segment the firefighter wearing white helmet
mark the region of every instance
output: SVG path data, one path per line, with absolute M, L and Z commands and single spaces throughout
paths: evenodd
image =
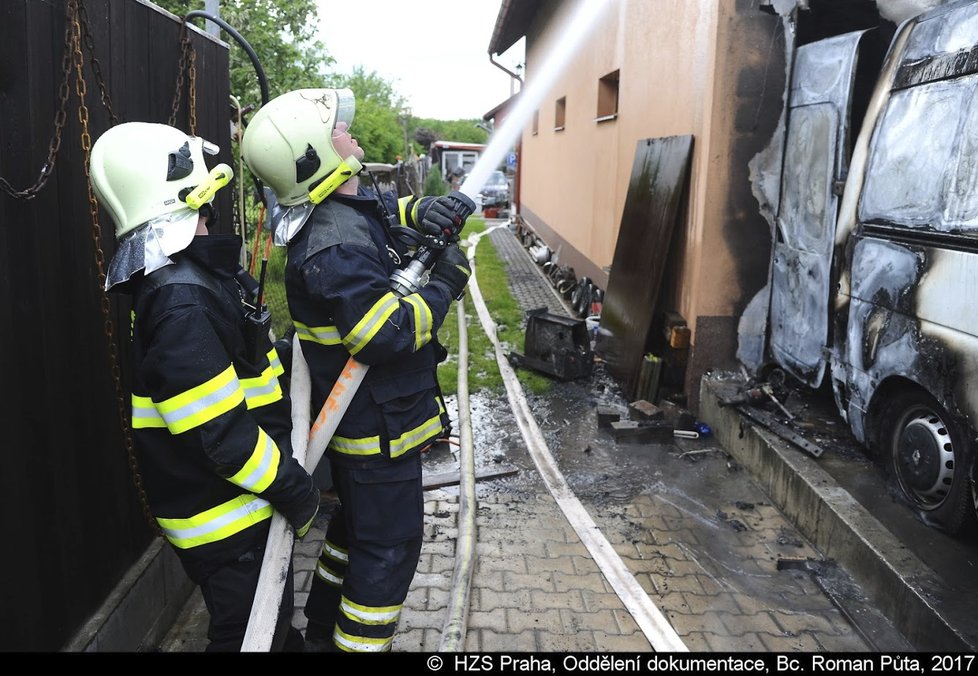
M 426 197 L 379 195 L 361 185 L 357 168 L 366 152 L 351 133 L 353 107 L 346 90 L 300 90 L 280 96 L 261 109 L 247 127 L 243 143 L 245 159 L 259 178 L 272 188 L 286 213 L 275 228 L 276 242 L 288 244 L 285 279 L 289 308 L 311 377 L 313 411 L 319 411 L 351 356 L 370 367 L 330 440 L 325 457 L 341 504 L 331 518 L 306 606 L 306 647 L 371 653 L 390 650 L 401 608 L 416 570 L 423 537 L 423 496 L 420 453 L 450 433 L 451 423 L 437 383 L 436 367 L 448 354 L 437 340 L 437 331 L 469 279 L 468 259 L 455 243 L 446 247 L 431 270 L 429 283 L 402 296 L 391 291 L 391 276 L 407 264 L 417 244 L 448 240 L 446 231 L 457 234 L 474 205 L 466 196 Z
M 278 379 L 284 370 L 266 328 L 251 315 L 253 284 L 240 282 L 240 240 L 234 235 L 208 234 L 214 195 L 232 177 L 230 168 L 221 164 L 208 172 L 203 156 L 208 143 L 166 125 L 135 122 L 109 128 L 92 146 L 91 177 L 97 199 L 114 221 L 119 242 L 106 287 L 132 295 L 132 432 L 142 480 L 151 513 L 191 579 L 199 585 L 209 612 L 208 651 L 240 651 L 251 611 L 273 510 L 280 512 L 302 537 L 318 511 L 319 494 L 311 477 L 291 455 L 291 402 Z M 291 624 L 293 598 L 290 584 L 284 597 L 272 649 L 302 650 L 302 636 Z

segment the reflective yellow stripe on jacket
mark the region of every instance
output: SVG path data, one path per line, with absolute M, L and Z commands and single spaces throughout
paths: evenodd
M 337 327 L 333 326 L 311 327 L 296 321 L 294 321 L 296 332 L 300 340 L 308 341 L 326 345 L 339 345 L 342 341 Z
M 234 408 L 244 400 L 245 393 L 231 364 L 223 372 L 203 383 L 175 396 L 161 402 L 154 402 L 151 398 L 133 395 L 133 429 L 145 428 L 167 427 L 172 434 L 179 434 L 203 424 Z
M 432 336 L 431 334 L 433 322 L 433 318 L 430 308 L 420 295 L 416 294 L 407 295 L 402 299 L 412 307 L 414 315 L 415 337 L 414 351 L 416 352 L 421 349 L 424 345 L 431 341 Z
M 285 370 L 274 346 L 266 355 L 273 372 L 277 376 L 284 374 Z
M 412 429 L 405 432 L 397 438 L 390 441 L 390 457 L 394 458 L 399 457 L 410 450 L 436 437 L 443 429 L 440 416 L 444 410 L 442 402 L 438 399 L 439 415 L 434 416 Z M 377 455 L 381 453 L 380 436 L 375 436 L 360 438 L 351 438 L 334 435 L 329 443 L 329 448 L 336 452 L 348 455 L 360 456 Z
M 162 402 L 156 403 L 149 397 L 132 394 L 132 424 L 134 429 L 157 428 L 167 427 L 172 434 L 178 434 L 203 424 L 234 408 L 244 399 L 250 410 L 273 403 L 282 399 L 284 395 L 277 377 L 285 371 L 274 348 L 268 353 L 269 365 L 260 376 L 238 380 L 232 364 L 220 374 L 204 383 Z
M 386 321 L 396 310 L 399 304 L 398 298 L 391 291 L 381 297 L 364 315 L 357 324 L 343 339 L 344 344 L 351 355 L 355 355 L 362 350 L 383 326 Z
M 253 409 L 270 404 L 283 398 L 283 394 L 277 377 L 276 364 L 270 364 L 259 377 L 241 379 L 240 383 L 243 389 L 248 408 Z M 277 367 L 279 372 L 285 372 L 276 354 Z
M 157 518 L 165 536 L 176 548 L 185 549 L 219 541 L 271 517 L 274 510 L 268 502 L 253 495 L 241 495 L 227 502 L 188 518 Z
M 254 493 L 261 493 L 273 482 L 277 475 L 281 457 L 280 451 L 272 438 L 267 435 L 264 430 L 258 427 L 258 439 L 253 453 L 238 472 L 228 479 L 233 483 L 249 490 Z

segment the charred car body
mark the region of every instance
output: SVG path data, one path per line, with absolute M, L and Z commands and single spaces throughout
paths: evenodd
M 857 439 L 875 451 L 920 515 L 928 522 L 951 533 L 959 533 L 975 519 L 975 449 L 978 424 L 978 216 L 978 1 L 948 3 L 898 25 L 883 62 L 869 45 L 880 37 L 872 30 L 847 33 L 797 47 L 791 67 L 774 224 L 774 239 L 769 286 L 755 299 L 741 323 L 741 361 L 756 370 L 773 362 L 813 389 L 829 380 L 837 407 Z M 748 315 L 758 307 L 766 322 L 766 351 L 751 355 L 752 336 Z M 876 85 L 860 91 L 860 84 L 869 81 Z

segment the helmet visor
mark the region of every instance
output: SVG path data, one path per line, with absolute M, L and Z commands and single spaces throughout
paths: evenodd
M 344 121 L 348 127 L 352 125 L 356 107 L 354 93 L 349 89 L 336 89 L 337 107 L 334 123 L 334 129 L 337 122 Z

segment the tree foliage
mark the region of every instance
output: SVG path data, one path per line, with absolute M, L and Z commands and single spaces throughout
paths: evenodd
M 424 152 L 430 152 L 431 144 L 435 141 L 451 141 L 465 143 L 478 143 L 483 144 L 488 141 L 489 134 L 482 128 L 478 126 L 482 121 L 477 119 L 448 121 L 432 119 L 420 119 L 416 118 L 411 121 L 410 133 L 413 139 L 422 147 Z
M 267 77 L 270 97 L 298 88 L 311 87 L 322 87 L 329 74 L 327 70 L 334 62 L 321 42 L 316 39 L 317 11 L 315 0 L 221 0 L 220 17 L 246 40 L 255 52 Z M 242 108 L 253 104 L 256 108 L 261 104 L 260 91 L 257 74 L 245 50 L 222 29 L 220 37 L 230 45 L 230 92 L 241 101 Z M 180 17 L 194 10 L 204 10 L 204 0 L 154 0 L 157 5 Z M 191 19 L 193 25 L 205 30 L 210 27 L 209 22 L 202 18 Z
M 413 118 L 405 109 L 406 101 L 391 84 L 376 73 L 357 67 L 348 75 L 337 75 L 329 69 L 335 61 L 316 37 L 318 19 L 316 0 L 220 0 L 220 17 L 248 42 L 257 55 L 267 78 L 270 98 L 297 88 L 318 87 L 349 87 L 356 95 L 356 112 L 351 130 L 365 152 L 367 162 L 395 163 L 399 155 L 406 160 L 410 152 L 427 153 L 433 140 L 479 143 L 487 142 L 488 134 L 477 126 L 482 120 L 449 121 Z M 221 28 L 221 38 L 230 45 L 230 89 L 244 107 L 252 104 L 256 108 L 262 104 L 257 74 L 244 48 Z M 205 0 L 155 0 L 156 4 L 179 17 L 195 10 L 204 10 Z M 193 25 L 205 30 L 210 27 L 204 18 L 194 18 Z
M 398 155 L 404 156 L 406 151 L 404 125 L 406 119 L 403 113 L 405 100 L 394 90 L 392 85 L 374 72 L 367 72 L 358 65 L 350 75 L 334 76 L 328 87 L 347 87 L 353 91 L 356 101 L 356 111 L 351 128 L 351 132 L 365 152 L 365 162 L 395 163 Z

